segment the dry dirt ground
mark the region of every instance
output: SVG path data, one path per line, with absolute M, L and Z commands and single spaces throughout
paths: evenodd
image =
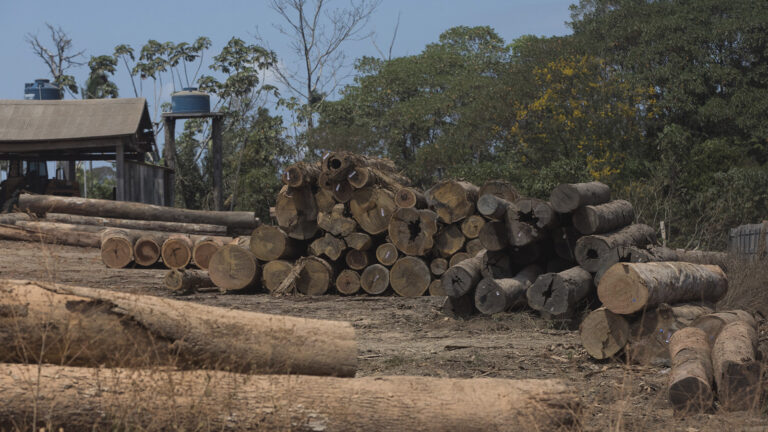
M 753 431 L 768 430 L 768 418 L 762 413 L 733 413 L 717 412 L 684 417 L 674 415 L 665 398 L 665 382 L 669 370 L 664 368 L 627 366 L 619 360 L 597 362 L 590 359 L 581 347 L 578 332 L 558 329 L 531 313 L 521 312 L 459 320 L 446 317 L 438 310 L 443 299 L 434 297 L 411 299 L 387 296 L 382 297 L 329 295 L 318 297 L 293 296 L 276 298 L 266 294 L 242 295 L 223 295 L 216 293 L 202 293 L 177 298 L 221 307 L 295 316 L 348 321 L 355 325 L 359 346 L 359 376 L 382 375 L 415 375 L 462 378 L 480 377 L 517 378 L 558 378 L 569 382 L 581 393 L 585 407 L 582 429 L 586 430 L 645 431 L 675 430 L 691 432 L 708 430 Z M 0 278 L 40 280 L 160 296 L 171 296 L 161 286 L 164 269 L 106 269 L 100 261 L 98 250 L 83 248 L 0 241 Z M 761 328 L 761 350 L 766 352 L 766 328 Z

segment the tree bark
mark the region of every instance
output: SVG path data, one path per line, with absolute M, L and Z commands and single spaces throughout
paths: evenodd
M 377 261 L 387 267 L 392 266 L 396 262 L 399 257 L 398 251 L 395 245 L 391 243 L 383 243 L 377 247 L 376 251 L 376 255 Z
M 215 286 L 207 272 L 198 270 L 185 269 L 187 270 L 170 269 L 163 278 L 163 284 L 168 290 L 180 293 L 185 293 L 192 292 L 200 288 L 207 288 Z
M 577 208 L 589 205 L 598 205 L 610 201 L 611 192 L 608 186 L 599 182 L 588 182 L 590 183 L 562 184 L 556 187 L 552 192 L 550 196 L 550 202 L 555 210 L 560 213 L 567 213 L 576 210 Z
M 485 223 L 485 219 L 479 215 L 471 215 L 462 222 L 461 227 L 461 231 L 467 239 L 476 239 L 479 235 L 480 231 Z
M 634 224 L 613 232 L 605 234 L 584 236 L 577 241 L 574 253 L 577 261 L 583 268 L 591 272 L 597 272 L 600 268 L 600 259 L 612 249 L 622 246 L 634 246 L 643 247 L 656 241 L 656 234 L 654 229 L 644 224 Z
M 363 233 L 356 232 L 352 233 L 344 238 L 347 247 L 359 251 L 365 251 L 370 250 L 373 244 L 373 241 L 370 235 Z
M 679 262 L 654 262 L 652 263 L 620 263 L 613 266 L 603 275 L 598 288 L 598 295 L 603 305 L 615 313 L 629 314 L 664 303 L 670 304 L 695 301 L 716 303 L 727 292 L 728 282 L 725 274 L 718 266 L 702 265 Z
M 278 194 L 275 206 L 275 214 L 278 224 L 290 237 L 300 240 L 308 240 L 314 237 L 318 229 L 317 224 L 318 207 L 313 193 L 310 187 L 306 186 L 295 188 L 291 188 L 284 186 Z
M 529 287 L 543 271 L 538 265 L 529 265 L 512 278 L 500 279 L 483 279 L 479 282 L 475 291 L 475 306 L 481 313 L 489 315 L 506 311 L 516 308 L 526 307 L 527 303 L 526 292 Z
M 53 222 L 77 225 L 83 225 L 120 228 L 136 230 L 203 235 L 208 235 L 227 236 L 227 227 L 222 225 L 190 223 L 175 222 L 148 220 L 138 220 L 109 218 L 90 216 L 74 215 L 59 213 L 47 213 L 43 220 Z
M 21 361 L 19 344 L 25 344 L 30 353 L 43 353 L 42 362 L 63 363 L 82 366 L 147 366 L 163 364 L 187 368 L 221 369 L 249 373 L 280 373 L 355 376 L 357 357 L 353 328 L 348 323 L 289 317 L 207 306 L 191 302 L 89 288 L 18 281 L 2 281 L 3 290 L 14 295 L 4 296 L 2 303 L 27 305 L 27 315 L 1 319 L 14 321 L 9 325 L 0 326 L 0 333 L 6 341 L 0 348 L 5 361 Z M 8 333 L 24 325 L 23 338 Z M 171 358 L 163 357 L 162 353 L 171 353 Z
M 398 208 L 392 215 L 388 225 L 388 232 L 390 240 L 399 250 L 408 255 L 425 256 L 435 245 L 435 236 L 438 231 L 437 220 L 437 214 L 430 210 L 418 210 L 414 208 Z
M 761 366 L 757 358 L 757 351 L 758 339 L 756 330 L 751 324 L 744 321 L 736 321 L 724 326 L 712 348 L 712 359 L 718 399 L 724 410 L 731 411 L 754 410 L 759 409 L 759 400 L 761 393 Z
M 21 194 L 19 198 L 18 206 L 20 210 L 40 214 L 49 213 L 62 213 L 78 215 L 143 220 L 220 225 L 240 229 L 255 229 L 260 223 L 253 212 L 229 212 L 193 210 L 159 206 L 140 203 L 71 197 Z
M 574 227 L 582 234 L 587 235 L 614 231 L 629 225 L 633 223 L 635 216 L 633 206 L 628 201 L 622 200 L 617 200 L 598 205 L 589 205 L 578 208 L 574 213 L 572 219 Z
M 363 230 L 372 235 L 380 234 L 387 230 L 390 219 L 396 208 L 394 201 L 394 194 L 386 189 L 374 188 L 364 188 L 355 191 L 349 203 L 350 212 Z
M 102 261 L 108 268 L 124 268 L 133 262 L 133 246 L 136 240 L 136 235 L 119 229 L 106 229 L 101 234 L 101 255 Z
M 320 168 L 319 164 L 301 162 L 293 164 L 286 168 L 281 177 L 284 184 L 290 187 L 296 188 L 304 186 L 311 186 L 317 183 L 317 180 L 320 173 Z
M 313 296 L 326 294 L 333 280 L 333 270 L 330 264 L 326 261 L 317 257 L 305 257 L 304 260 L 304 265 L 296 281 L 296 289 L 303 294 Z
M 390 272 L 390 284 L 395 292 L 402 297 L 415 297 L 422 296 L 426 291 L 431 281 L 431 277 L 429 268 L 423 260 L 416 257 L 408 256 L 397 260 Z
M 323 430 L 344 432 L 355 431 L 433 431 L 456 430 L 471 432 L 487 431 L 562 430 L 575 428 L 581 421 L 581 400 L 574 387 L 559 380 L 511 380 L 495 378 L 462 379 L 400 376 L 346 379 L 333 377 L 246 375 L 218 372 L 141 371 L 118 369 L 106 372 L 96 369 L 48 366 L 1 365 L 0 370 L 0 389 L 2 393 L 0 408 L 1 427 L 11 430 L 20 425 L 26 425 L 36 406 L 37 412 L 50 413 L 50 429 L 64 428 L 75 430 L 117 430 L 140 429 L 150 432 L 173 430 L 195 430 L 202 425 L 213 430 Z M 158 401 L 173 401 L 173 409 L 158 407 Z M 39 370 L 39 386 L 34 382 Z
M 285 260 L 276 260 L 265 263 L 262 269 L 262 281 L 263 285 L 270 293 L 275 291 L 290 273 L 293 267 L 293 263 Z
M 259 281 L 260 268 L 259 264 L 252 252 L 247 249 L 234 244 L 229 244 L 221 248 L 211 257 L 208 270 L 211 279 L 218 288 L 223 292 L 228 292 L 244 290 L 252 287 Z
M 356 231 L 357 225 L 356 221 L 354 219 L 344 216 L 345 208 L 344 204 L 336 204 L 330 213 L 323 212 L 319 212 L 317 223 L 320 228 L 336 236 L 346 237 Z
M 395 193 L 395 204 L 400 208 L 410 208 L 423 209 L 427 207 L 427 200 L 425 195 L 420 191 L 414 188 L 408 187 L 403 187 Z
M 572 316 L 578 303 L 585 299 L 594 289 L 592 277 L 589 272 L 578 266 L 558 273 L 547 273 L 539 276 L 533 284 L 527 291 L 528 306 L 538 311 L 547 313 L 556 318 Z
M 378 264 L 373 264 L 365 269 L 361 275 L 361 288 L 367 293 L 373 295 L 378 295 L 384 293 L 389 286 L 389 280 L 390 272 L 384 265 Z
M 437 235 L 435 242 L 435 249 L 437 253 L 444 257 L 450 257 L 458 253 L 462 248 L 466 239 L 457 224 L 451 224 L 443 227 Z
M 302 242 L 289 237 L 287 233 L 277 226 L 263 225 L 254 230 L 250 238 L 249 245 L 251 251 L 258 260 L 266 261 L 295 258 L 302 254 L 304 248 Z
M 309 252 L 315 256 L 320 256 L 324 255 L 334 262 L 340 258 L 346 248 L 346 243 L 342 240 L 328 233 L 327 232 L 324 236 L 317 239 L 312 242 L 309 247 Z
M 430 206 L 438 215 L 440 221 L 449 224 L 455 223 L 460 221 L 474 213 L 478 195 L 478 187 L 468 182 L 452 180 L 447 180 L 439 183 L 431 188 L 427 193 Z
M 207 270 L 212 256 L 218 249 L 222 247 L 224 243 L 221 240 L 208 237 L 204 237 L 196 239 L 192 254 L 192 259 L 195 266 L 203 270 Z
M 441 279 L 445 293 L 450 297 L 460 297 L 472 291 L 477 285 L 481 278 L 481 269 L 483 261 L 483 255 L 479 255 L 463 261 L 449 268 L 443 275 Z M 474 303 L 474 296 L 471 301 Z
M 669 347 L 672 366 L 669 378 L 668 391 L 668 397 L 675 411 L 690 413 L 702 412 L 711 408 L 713 401 L 712 384 L 713 374 L 710 345 L 707 341 L 707 335 L 703 330 L 693 327 L 687 327 L 676 332 L 670 339 Z
M 144 235 L 137 239 L 134 244 L 134 259 L 137 264 L 143 266 L 151 266 L 156 264 L 161 258 L 161 251 L 164 240 L 161 236 L 153 235 Z

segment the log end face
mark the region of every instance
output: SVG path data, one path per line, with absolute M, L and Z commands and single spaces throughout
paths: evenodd
M 617 263 L 610 267 L 603 275 L 600 281 L 597 291 L 599 299 L 608 310 L 617 314 L 630 314 L 642 310 L 648 301 L 649 291 L 635 275 L 634 271 L 631 266 L 626 263 Z
M 713 394 L 710 384 L 695 376 L 687 376 L 671 383 L 668 392 L 669 401 L 676 412 L 690 414 L 703 412 L 710 409 L 713 403 Z
M 482 313 L 488 315 L 504 312 L 508 308 L 506 295 L 493 280 L 483 279 L 477 286 L 475 292 L 475 307 Z
M 596 359 L 601 360 L 612 357 L 620 352 L 626 345 L 629 340 L 630 330 L 628 321 L 623 317 L 603 308 L 590 312 L 581 324 L 580 329 L 580 333 L 582 344 L 585 349 L 590 356 Z

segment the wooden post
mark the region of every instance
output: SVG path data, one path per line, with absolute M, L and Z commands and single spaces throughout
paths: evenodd
M 173 206 L 175 202 L 175 119 L 171 117 L 164 117 L 165 141 L 163 151 L 163 155 L 165 162 L 165 166 L 171 170 L 165 179 L 166 183 L 165 186 L 166 200 L 165 204 L 168 206 Z
M 222 116 L 216 116 L 212 118 L 212 145 L 213 175 L 214 209 L 218 211 L 223 210 L 222 191 L 222 129 L 221 124 L 222 120 Z
M 123 143 L 116 146 L 116 201 L 125 201 L 127 197 L 125 188 L 126 186 L 125 178 L 126 174 L 125 169 L 125 148 Z

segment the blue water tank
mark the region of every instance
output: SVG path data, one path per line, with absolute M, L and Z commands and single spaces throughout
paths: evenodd
M 34 83 L 25 83 L 24 98 L 26 100 L 57 100 L 62 99 L 62 94 L 58 86 L 51 84 L 48 79 L 36 79 Z
M 183 88 L 183 91 L 176 92 L 171 95 L 172 103 L 172 113 L 206 113 L 210 112 L 210 95 L 204 92 L 198 91 L 196 87 Z

